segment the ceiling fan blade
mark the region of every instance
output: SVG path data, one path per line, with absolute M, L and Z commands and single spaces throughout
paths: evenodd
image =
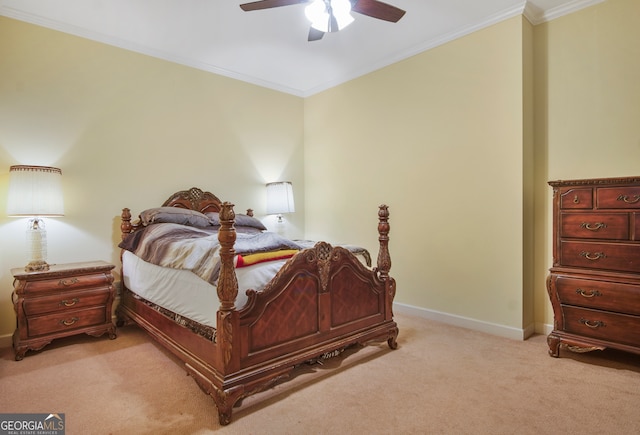
M 312 27 L 311 26 L 309 33 L 308 38 L 308 42 L 315 41 L 322 39 L 325 33 Z
M 405 14 L 407 12 L 396 7 L 377 0 L 356 0 L 352 0 L 352 11 L 375 18 L 391 22 L 398 22 Z
M 239 6 L 245 11 L 249 11 L 265 9 L 304 3 L 307 3 L 311 0 L 262 0 L 243 4 Z
M 339 30 L 339 28 L 337 20 L 334 15 L 332 11 L 330 11 L 329 20 L 329 27 L 328 27 L 330 32 L 335 32 Z

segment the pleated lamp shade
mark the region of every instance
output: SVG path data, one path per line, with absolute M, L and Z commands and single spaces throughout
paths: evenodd
M 18 165 L 10 167 L 10 174 L 7 204 L 7 216 L 26 216 L 30 217 L 43 216 L 64 216 L 64 205 L 62 189 L 62 172 L 59 168 L 40 166 L 29 166 Z
M 293 194 L 292 183 L 287 181 L 282 182 L 276 182 L 267 184 L 267 214 L 282 214 L 295 212 L 295 207 Z

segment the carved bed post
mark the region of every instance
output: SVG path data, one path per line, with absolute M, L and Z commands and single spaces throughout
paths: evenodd
M 124 208 L 122 211 L 121 218 L 121 222 L 120 226 L 121 232 L 121 237 L 123 241 L 127 234 L 131 233 L 132 229 L 130 208 Z
M 235 309 L 235 301 L 238 291 L 238 285 L 233 262 L 235 254 L 234 246 L 236 238 L 236 234 L 234 225 L 235 214 L 233 208 L 234 205 L 228 202 L 223 202 L 219 216 L 221 226 L 218 233 L 218 237 L 220 244 L 220 250 L 221 266 L 217 289 L 218 296 L 221 303 L 220 311 L 229 311 Z
M 388 206 L 383 204 L 379 206 L 378 216 L 379 216 L 378 230 L 379 234 L 379 249 L 377 261 L 377 266 L 381 279 L 385 280 L 389 277 L 389 273 L 391 266 L 391 260 L 388 247 L 390 226 L 388 222 L 389 215 Z
M 229 373 L 239 368 L 239 352 L 233 352 L 234 342 L 234 335 L 238 330 L 238 317 L 235 308 L 235 300 L 238 293 L 238 284 L 234 264 L 236 232 L 234 226 L 235 215 L 232 204 L 224 201 L 219 214 L 221 227 L 218 232 L 218 237 L 220 244 L 220 259 L 221 265 L 217 287 L 217 293 L 221 304 L 217 313 L 217 334 L 216 338 L 219 349 L 223 373 Z
M 378 230 L 379 234 L 379 251 L 377 261 L 377 269 L 380 279 L 384 281 L 385 287 L 385 318 L 389 321 L 393 319 L 393 302 L 396 292 L 396 284 L 395 279 L 389 276 L 389 272 L 391 268 L 391 260 L 388 247 L 389 239 L 388 234 L 390 230 L 390 226 L 388 222 L 389 215 L 388 206 L 383 204 L 379 206 L 378 216 L 379 216 Z M 397 349 L 397 338 L 399 331 L 396 326 L 389 331 L 389 335 L 387 340 L 388 346 L 392 349 Z
M 121 215 L 121 222 L 120 226 L 121 232 L 121 239 L 124 240 L 128 234 L 132 233 L 133 226 L 131 223 L 131 214 L 129 208 L 123 208 Z M 123 253 L 124 251 L 122 248 L 120 251 L 120 263 L 122 264 Z

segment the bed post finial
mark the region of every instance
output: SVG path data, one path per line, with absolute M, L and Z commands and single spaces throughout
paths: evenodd
M 378 228 L 379 236 L 379 251 L 377 261 L 377 266 L 381 279 L 386 279 L 388 278 L 391 265 L 391 260 L 388 247 L 390 226 L 388 222 L 389 215 L 388 206 L 383 204 L 379 206 L 378 216 L 379 218 Z
M 123 241 L 127 235 L 132 232 L 131 215 L 129 208 L 123 208 L 122 210 L 120 227 L 121 231 L 121 237 Z
M 225 201 L 221 206 L 219 215 L 221 227 L 218 232 L 218 239 L 220 243 L 220 252 L 221 266 L 217 289 L 219 299 L 221 303 L 220 310 L 225 311 L 229 311 L 235 309 L 235 301 L 238 291 L 238 282 L 235 274 L 234 261 L 235 251 L 233 247 L 236 239 L 236 233 L 234 225 L 235 214 L 233 208 L 234 204 Z

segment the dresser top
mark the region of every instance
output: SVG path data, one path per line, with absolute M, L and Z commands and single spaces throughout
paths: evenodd
M 548 181 L 548 185 L 555 187 L 563 186 L 584 185 L 617 185 L 626 184 L 624 185 L 633 184 L 640 184 L 640 176 L 630 176 L 628 177 L 600 178 L 594 179 L 565 180 Z
M 49 270 L 43 271 L 36 271 L 28 272 L 23 268 L 14 268 L 10 270 L 15 279 L 22 279 L 37 278 L 39 279 L 54 278 L 58 276 L 67 276 L 75 274 L 86 274 L 96 272 L 111 271 L 115 266 L 104 261 L 89 261 L 87 262 L 83 262 L 60 264 L 51 264 Z

